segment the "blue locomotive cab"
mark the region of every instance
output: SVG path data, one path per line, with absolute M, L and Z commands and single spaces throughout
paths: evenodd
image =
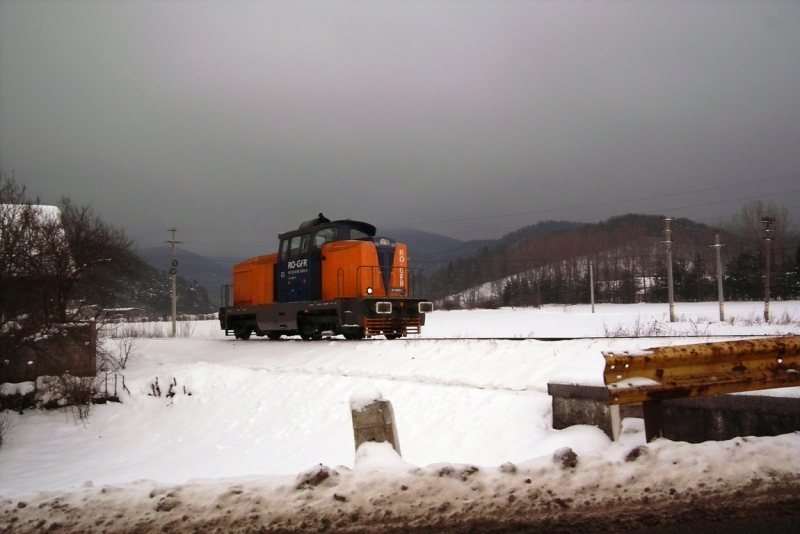
M 322 295 L 322 246 L 328 242 L 344 240 L 371 240 L 377 231 L 373 225 L 358 221 L 343 220 L 331 222 L 321 214 L 318 218 L 303 222 L 297 230 L 279 235 L 280 243 L 276 274 L 277 302 L 282 303 L 320 300 Z

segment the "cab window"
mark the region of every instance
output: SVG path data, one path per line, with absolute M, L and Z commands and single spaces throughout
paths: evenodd
M 281 243 L 280 258 L 282 260 L 287 258 L 288 249 L 289 241 L 284 239 Z
M 317 232 L 314 237 L 313 244 L 313 250 L 320 250 L 323 244 L 328 242 L 335 241 L 337 237 L 337 228 L 326 228 Z
M 300 255 L 301 247 L 301 242 L 302 236 L 296 236 L 291 238 L 289 249 L 289 256 L 294 257 Z
M 350 232 L 350 238 L 351 240 L 355 240 L 362 239 L 370 237 L 368 234 L 357 229 L 351 227 Z
M 310 234 L 305 234 L 302 236 L 301 247 L 301 253 L 303 254 L 307 254 L 309 250 L 310 246 Z

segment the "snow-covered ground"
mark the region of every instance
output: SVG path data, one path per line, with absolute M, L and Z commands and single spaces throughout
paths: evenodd
M 553 431 L 547 381 L 602 385 L 603 350 L 628 350 L 705 341 L 710 338 L 685 339 L 681 335 L 723 336 L 800 334 L 800 302 L 772 302 L 772 324 L 763 324 L 763 303 L 726 303 L 726 323 L 720 323 L 717 303 L 676 304 L 678 322 L 668 323 L 667 305 L 598 305 L 593 315 L 589 306 L 439 312 L 429 313 L 422 337 L 407 340 L 317 341 L 251 339 L 243 342 L 223 335 L 215 321 L 194 322 L 185 338 L 137 338 L 133 355 L 118 386 L 122 402 L 95 406 L 84 425 L 62 412 L 29 411 L 17 416 L 0 450 L 0 500 L 9 509 L 24 499 L 28 517 L 37 517 L 30 503 L 95 500 L 109 510 L 121 507 L 170 508 L 165 498 L 187 507 L 199 495 L 214 498 L 234 489 L 251 497 L 243 504 L 279 502 L 285 511 L 298 510 L 297 488 L 315 465 L 331 476 L 319 484 L 337 496 L 323 506 L 359 502 L 368 503 L 373 493 L 386 493 L 387 480 L 403 481 L 402 499 L 393 501 L 393 507 L 425 499 L 426 492 L 444 492 L 457 502 L 462 492 L 497 499 L 498 484 L 518 495 L 533 488 L 557 488 L 561 498 L 610 499 L 623 492 L 692 492 L 700 482 L 705 488 L 742 486 L 755 478 L 780 480 L 800 477 L 800 434 L 695 445 L 660 441 L 645 445 L 642 420 L 624 420 L 622 439 L 614 444 L 598 428 L 583 426 Z M 348 402 L 353 392 L 376 387 L 394 406 L 403 460 L 380 445 L 364 448 L 356 458 Z M 566 470 L 552 455 L 566 446 L 578 454 L 578 466 Z M 614 334 L 631 336 L 557 341 L 523 339 L 533 337 L 594 337 Z M 800 396 L 800 387 L 770 391 L 773 395 Z M 634 461 L 626 461 L 633 448 L 647 447 Z M 162 395 L 152 395 L 156 381 Z

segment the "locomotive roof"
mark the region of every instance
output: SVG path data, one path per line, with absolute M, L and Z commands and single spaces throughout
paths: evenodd
M 375 236 L 376 232 L 376 227 L 366 222 L 347 219 L 343 220 L 327 221 L 317 224 L 312 224 L 320 219 L 316 219 L 302 224 L 299 229 L 279 234 L 279 239 L 283 239 L 307 233 L 312 233 L 320 229 L 328 227 L 336 227 L 345 226 L 359 230 L 371 237 Z

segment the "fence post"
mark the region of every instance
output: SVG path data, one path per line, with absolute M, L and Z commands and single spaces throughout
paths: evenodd
M 352 394 L 350 398 L 350 406 L 353 424 L 356 452 L 360 445 L 366 442 L 386 442 L 390 443 L 399 456 L 401 453 L 398 434 L 392 406 L 390 401 L 383 399 L 381 392 L 374 388 L 365 388 Z

